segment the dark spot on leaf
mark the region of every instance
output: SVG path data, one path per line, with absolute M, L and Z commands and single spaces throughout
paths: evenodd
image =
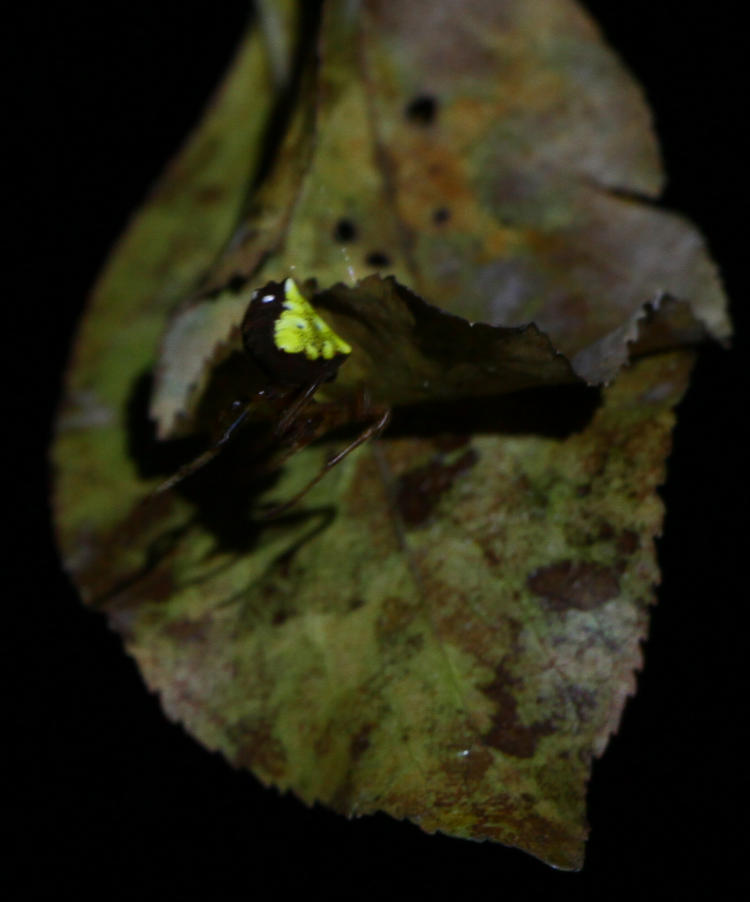
M 619 594 L 619 581 L 616 571 L 612 568 L 596 564 L 566 560 L 540 569 L 529 576 L 527 582 L 528 588 L 536 595 L 542 597 L 551 609 L 560 612 L 570 609 L 591 610 L 601 606 Z
M 433 222 L 438 225 L 447 222 L 450 218 L 451 212 L 447 207 L 441 207 L 434 210 L 432 216 Z
M 443 494 L 449 489 L 458 475 L 473 466 L 478 460 L 477 452 L 470 448 L 452 465 L 445 464 L 439 457 L 434 459 L 424 466 L 418 467 L 401 475 L 398 481 L 396 502 L 403 521 L 408 526 L 414 527 L 423 524 L 432 512 Z
M 619 554 L 623 556 L 628 556 L 636 551 L 640 544 L 640 540 L 637 534 L 631 530 L 624 530 L 617 540 L 616 547 Z
M 374 727 L 374 723 L 365 723 L 352 737 L 350 743 L 350 756 L 352 764 L 356 762 L 367 750 L 370 746 L 370 735 Z
M 348 611 L 354 611 L 360 609 L 365 605 L 365 600 L 359 597 L 355 597 L 349 601 L 348 606 Z
M 248 280 L 247 277 L 240 274 L 235 274 L 228 280 L 226 288 L 231 292 L 236 293 L 243 289 Z
M 522 681 L 513 677 L 501 663 L 497 668 L 495 678 L 491 683 L 481 687 L 481 691 L 495 703 L 496 708 L 491 727 L 482 737 L 485 743 L 506 754 L 521 758 L 531 758 L 534 754 L 539 739 L 554 732 L 554 728 L 549 720 L 541 721 L 526 725 L 519 720 L 517 712 L 517 702 L 513 692 L 514 687 L 520 685 Z
M 342 218 L 336 223 L 333 234 L 334 238 L 338 242 L 350 242 L 356 240 L 357 236 L 357 227 L 350 219 Z
M 406 108 L 405 113 L 407 119 L 413 123 L 422 126 L 427 126 L 434 122 L 438 109 L 438 103 L 436 99 L 428 95 L 419 95 L 410 101 Z
M 373 251 L 366 258 L 367 265 L 374 267 L 384 267 L 390 264 L 390 258 L 384 253 L 380 251 Z

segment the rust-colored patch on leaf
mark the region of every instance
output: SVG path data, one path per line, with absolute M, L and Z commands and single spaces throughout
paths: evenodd
M 464 452 L 453 464 L 444 463 L 440 458 L 435 458 L 425 465 L 410 470 L 399 477 L 397 492 L 397 504 L 399 512 L 405 524 L 410 527 L 417 527 L 426 521 L 437 505 L 441 497 L 453 484 L 456 478 L 475 464 L 478 458 L 476 451 L 470 449 Z
M 473 743 L 467 747 L 458 743 L 452 750 L 452 754 L 447 757 L 443 765 L 443 769 L 448 778 L 449 784 L 455 787 L 458 794 L 462 792 L 461 787 L 480 785 L 493 763 L 493 752 L 483 744 Z
M 524 724 L 520 718 L 517 710 L 518 704 L 514 692 L 521 682 L 520 678 L 513 677 L 501 662 L 496 669 L 495 677 L 492 682 L 480 687 L 482 692 L 496 704 L 496 710 L 492 718 L 492 726 L 482 737 L 484 742 L 504 753 L 519 758 L 530 758 L 534 756 L 538 740 L 555 732 L 555 725 L 549 720 Z
M 571 608 L 582 610 L 591 610 L 604 604 L 616 597 L 620 592 L 617 573 L 610 567 L 567 560 L 541 568 L 528 577 L 528 588 L 536 595 L 542 598 L 551 609 L 562 612 Z

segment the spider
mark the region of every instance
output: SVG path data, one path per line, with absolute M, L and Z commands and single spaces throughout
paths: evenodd
M 288 278 L 283 282 L 272 281 L 254 292 L 242 320 L 241 331 L 243 349 L 263 375 L 264 383 L 248 402 L 234 402 L 235 414 L 219 438 L 209 449 L 181 468 L 156 489 L 156 493 L 167 491 L 214 459 L 225 444 L 231 440 L 246 421 L 258 400 L 269 400 L 281 413 L 271 433 L 272 441 L 288 447 L 278 463 L 339 425 L 369 418 L 367 426 L 347 445 L 326 461 L 320 471 L 291 499 L 273 508 L 266 516 L 275 516 L 296 504 L 328 472 L 359 446 L 381 434 L 390 420 L 391 408 L 371 405 L 361 392 L 351 406 L 335 402 L 319 403 L 313 397 L 322 385 L 335 379 L 339 369 L 352 352 L 352 347 L 327 324 L 300 290 L 294 279 Z

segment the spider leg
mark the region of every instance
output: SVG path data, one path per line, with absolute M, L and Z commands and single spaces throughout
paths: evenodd
M 248 402 L 243 407 L 242 411 L 230 424 L 215 444 L 210 448 L 191 461 L 181 467 L 171 476 L 154 489 L 153 495 L 157 495 L 166 492 L 203 467 L 216 457 L 223 447 L 232 437 L 235 432 L 244 422 L 251 408 L 252 404 Z
M 229 425 L 218 440 L 211 447 L 194 459 L 181 467 L 155 489 L 153 494 L 158 495 L 170 490 L 210 462 L 218 455 L 222 448 L 233 436 L 236 430 L 244 423 L 251 409 L 252 402 L 247 402 L 240 413 Z M 321 384 L 321 380 L 316 380 L 302 389 L 287 407 L 273 430 L 273 437 L 278 438 L 287 433 Z
M 377 417 L 354 439 L 345 447 L 332 457 L 328 459 L 316 476 L 305 485 L 297 494 L 287 501 L 275 506 L 261 516 L 262 520 L 275 518 L 299 502 L 313 486 L 317 484 L 328 472 L 345 458 L 350 453 L 364 443 L 379 436 L 389 423 L 391 416 L 391 408 L 385 408 L 377 411 Z
M 274 428 L 273 434 L 277 437 L 283 436 L 290 428 L 294 422 L 301 413 L 308 402 L 319 388 L 323 380 L 317 379 L 302 389 L 285 410 Z

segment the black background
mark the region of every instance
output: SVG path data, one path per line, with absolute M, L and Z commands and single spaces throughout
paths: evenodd
M 49 524 L 45 451 L 73 324 L 107 251 L 169 156 L 177 149 L 227 62 L 244 21 L 245 3 L 112 2 L 98 5 L 51 4 L 28 10 L 13 37 L 18 56 L 16 94 L 27 176 L 12 180 L 25 197 L 15 229 L 24 246 L 24 286 L 15 303 L 21 318 L 5 318 L 4 362 L 11 363 L 9 447 L 19 458 L 8 470 L 5 519 L 21 542 L 12 562 L 20 577 L 4 602 L 19 615 L 9 658 L 10 783 L 12 799 L 2 815 L 15 835 L 8 878 L 16 869 L 25 891 L 93 889 L 104 898 L 162 893 L 167 897 L 234 898 L 290 891 L 426 897 L 439 890 L 461 897 L 574 892 L 582 898 L 656 892 L 688 898 L 704 883 L 717 898 L 735 898 L 745 880 L 740 840 L 747 838 L 745 622 L 748 499 L 741 469 L 740 425 L 748 398 L 739 388 L 747 358 L 745 288 L 748 147 L 739 145 L 747 114 L 744 35 L 730 0 L 701 4 L 593 1 L 587 4 L 644 87 L 654 108 L 670 180 L 664 203 L 699 223 L 723 272 L 740 335 L 730 353 L 711 346 L 703 349 L 689 396 L 682 405 L 664 495 L 668 513 L 659 552 L 664 575 L 636 699 L 629 701 L 619 733 L 594 768 L 588 804 L 592 832 L 583 873 L 561 874 L 514 850 L 422 834 L 416 827 L 379 815 L 352 822 L 263 788 L 248 774 L 236 772 L 165 719 L 104 619 L 84 609 L 58 565 Z

